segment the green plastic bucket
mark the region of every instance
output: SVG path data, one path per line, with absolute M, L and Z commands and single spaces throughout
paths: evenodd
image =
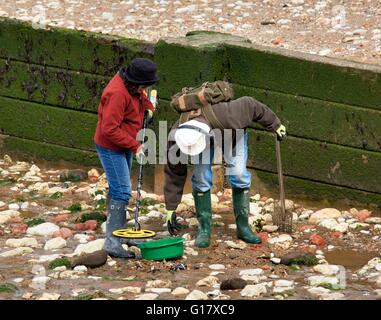
M 169 259 L 179 257 L 183 255 L 184 249 L 184 239 L 181 237 L 174 238 L 170 238 L 151 241 L 145 242 L 137 246 L 141 249 L 142 258 L 148 260 L 158 260 Z

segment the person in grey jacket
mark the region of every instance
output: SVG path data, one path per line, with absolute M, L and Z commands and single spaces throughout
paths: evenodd
M 249 192 L 251 184 L 251 175 L 246 166 L 248 154 L 248 139 L 247 128 L 256 122 L 263 126 L 267 131 L 274 132 L 281 138 L 286 135 L 286 129 L 272 110 L 264 104 L 249 96 L 245 96 L 237 99 L 212 105 L 212 109 L 215 116 L 224 129 L 223 137 L 227 130 L 232 134 L 232 143 L 228 144 L 217 139 L 207 141 L 222 129 L 215 127 L 202 113 L 180 125 L 178 120 L 171 129 L 168 139 L 167 162 L 164 169 L 165 173 L 164 194 L 167 213 L 167 224 L 168 230 L 172 235 L 176 234 L 179 227 L 176 221 L 176 209 L 181 200 L 187 175 L 187 164 L 179 161 L 174 162 L 174 154 L 178 153 L 179 148 L 181 153 L 191 157 L 194 164 L 192 179 L 192 193 L 194 198 L 197 218 L 199 223 L 195 243 L 196 247 L 206 247 L 210 245 L 212 211 L 211 206 L 212 169 L 211 167 L 214 155 L 214 147 L 218 144 L 222 147 L 227 170 L 228 180 L 232 187 L 233 205 L 237 228 L 237 238 L 249 243 L 261 243 L 260 238 L 255 235 L 248 224 L 249 204 L 250 199 Z

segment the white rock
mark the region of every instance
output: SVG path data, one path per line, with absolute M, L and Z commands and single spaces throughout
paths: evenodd
M 9 210 L 14 210 L 16 211 L 20 209 L 20 206 L 16 203 L 12 203 L 8 205 Z
M 74 239 L 79 241 L 79 243 L 84 244 L 88 243 L 88 240 L 89 236 L 85 234 L 76 234 L 75 236 L 74 234 Z
M 61 296 L 60 294 L 56 293 L 50 293 L 45 292 L 42 296 L 37 299 L 38 300 L 58 300 Z
M 223 270 L 227 268 L 223 265 L 221 264 L 211 264 L 213 265 L 209 265 L 209 268 L 212 270 Z
M 0 201 L 0 208 L 6 205 L 6 203 L 2 201 Z
M 332 208 L 326 208 L 315 212 L 310 216 L 309 223 L 313 224 L 317 224 L 323 220 L 326 219 L 335 219 L 340 217 L 341 216 L 341 212 L 339 210 Z
M 31 235 L 40 236 L 50 236 L 55 232 L 59 230 L 59 227 L 56 225 L 52 223 L 48 222 L 46 222 L 33 227 L 27 229 L 27 234 Z
M 121 288 L 112 288 L 108 290 L 110 291 L 109 292 L 113 294 L 123 294 L 123 289 Z
M 273 222 L 273 218 L 271 214 L 266 213 L 266 214 L 263 215 L 264 222 L 267 224 L 271 224 Z
M 269 260 L 271 261 L 275 264 L 280 264 L 281 260 L 280 258 L 276 258 L 274 257 Z
M 163 214 L 161 212 L 157 211 L 153 211 L 155 210 L 151 211 L 146 215 L 149 218 L 162 218 L 163 216 Z
M 25 238 L 15 239 L 9 239 L 7 240 L 5 245 L 9 247 L 15 247 L 13 248 L 22 247 L 29 247 L 36 248 L 39 246 L 37 241 L 35 238 L 23 237 Z
M 229 224 L 228 227 L 230 229 L 236 230 L 237 228 L 236 224 Z
M 184 250 L 185 254 L 188 255 L 198 256 L 198 251 L 197 251 L 190 247 L 186 247 Z
M 371 217 L 367 218 L 364 222 L 370 224 L 380 224 L 381 222 L 381 217 Z
M 351 224 L 350 223 L 349 228 L 353 230 L 362 229 L 370 227 L 370 225 L 366 223 L 356 222 Z
M 181 287 L 178 287 L 172 291 L 171 294 L 176 296 L 185 295 L 189 293 L 189 290 L 185 288 Z
M 319 286 L 320 284 L 324 284 L 326 283 L 334 285 L 336 285 L 340 282 L 339 281 L 338 279 L 334 277 L 318 276 L 309 276 L 307 280 L 311 286 Z
M 12 281 L 16 283 L 20 283 L 24 281 L 24 278 L 14 278 Z
M 329 293 L 323 294 L 319 297 L 323 300 L 341 300 L 345 298 L 344 294 L 337 292 L 333 292 L 335 293 Z
M 295 5 L 300 5 L 304 4 L 304 0 L 291 0 L 291 3 Z
M 332 50 L 327 48 L 325 49 L 320 50 L 318 54 L 321 56 L 325 56 L 330 54 L 332 51 Z
M 190 192 L 190 194 L 185 194 L 182 196 L 181 203 L 182 201 L 185 205 L 190 206 L 194 206 L 194 201 L 193 196 Z
M 246 285 L 244 289 L 240 292 L 241 296 L 246 297 L 258 297 L 263 294 L 266 294 L 267 292 L 266 286 L 262 284 L 257 284 L 253 285 Z
M 172 283 L 170 280 L 163 280 L 157 279 L 159 280 L 151 280 L 146 283 L 146 287 L 149 288 L 166 288 L 171 287 Z
M 286 249 L 290 248 L 291 245 L 293 240 L 291 236 L 287 234 L 283 234 L 276 237 L 273 237 L 268 240 L 268 242 L 271 248 L 272 247 L 282 249 L 286 250 Z
M 349 225 L 349 224 L 344 222 L 340 223 L 339 223 L 334 219 L 324 219 L 326 220 L 322 220 L 319 224 L 319 226 L 321 226 L 330 230 L 344 233 L 348 231 Z
M 60 237 L 56 237 L 56 238 L 51 239 L 46 242 L 44 248 L 44 250 L 51 250 L 60 249 L 66 247 L 66 240 Z
M 189 293 L 185 299 L 186 300 L 208 300 L 208 295 L 203 292 L 198 290 L 194 290 L 190 293 Z
M 87 272 L 87 270 L 88 270 L 86 266 L 82 265 L 79 265 L 75 267 L 74 268 L 73 270 L 77 272 Z
M 317 296 L 325 294 L 332 292 L 329 289 L 321 287 L 313 287 L 308 289 L 308 292 L 314 295 L 319 295 Z
M 46 289 L 46 285 L 51 279 L 50 277 L 44 276 L 35 276 L 32 280 L 31 284 L 28 286 L 36 290 L 42 290 Z
M 246 242 L 240 241 L 237 243 L 233 241 L 225 241 L 225 242 L 229 248 L 238 249 L 242 250 L 246 248 L 247 246 Z
M 79 244 L 75 250 L 74 253 L 78 255 L 82 254 L 83 253 L 91 253 L 97 251 L 102 250 L 104 245 L 105 239 L 98 239 L 85 244 Z
M 101 226 L 102 233 L 105 234 L 106 232 L 106 221 L 102 223 Z
M 68 270 L 64 271 L 59 274 L 59 278 L 62 279 L 71 279 L 76 280 L 74 279 L 79 279 L 80 277 L 77 272 L 71 270 Z
M 322 264 L 321 264 L 313 267 L 314 271 L 315 271 L 327 276 L 331 276 L 335 275 L 340 271 L 340 267 L 336 265 Z
M 283 280 L 276 280 L 274 283 L 275 286 L 278 287 L 293 287 L 294 285 L 294 281 L 290 280 L 285 280 L 281 279 Z
M 274 225 L 267 225 L 263 226 L 262 230 L 270 233 L 275 232 L 278 230 L 278 226 Z
M 250 203 L 250 209 L 249 211 L 250 215 L 257 215 L 261 214 L 262 209 L 257 203 L 251 202 Z
M 5 210 L 0 212 L 0 224 L 6 223 L 14 217 L 20 216 L 18 215 L 21 214 L 17 211 L 13 210 Z
M 171 293 L 172 290 L 169 288 L 148 288 L 147 287 L 146 292 L 156 293 L 158 294 L 167 293 Z
M 6 258 L 4 257 L 11 257 L 26 254 L 32 253 L 34 251 L 32 248 L 26 247 L 19 247 L 17 248 L 12 250 L 6 251 L 0 254 L 0 257 Z
M 209 276 L 200 280 L 195 284 L 198 286 L 210 286 L 210 287 L 215 285 L 219 283 L 219 279 L 217 277 L 211 276 Z
M 154 300 L 160 295 L 153 293 L 147 293 L 145 294 L 139 295 L 134 299 L 137 300 Z
M 142 289 L 143 288 L 132 286 L 128 286 L 123 288 L 122 287 L 123 292 L 133 293 L 136 294 L 140 294 Z

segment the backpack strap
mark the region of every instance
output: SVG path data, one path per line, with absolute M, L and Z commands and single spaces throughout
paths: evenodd
M 207 120 L 209 121 L 212 126 L 213 127 L 222 130 L 224 129 L 224 127 L 220 121 L 217 118 L 212 108 L 212 105 L 209 104 L 202 108 L 202 113 Z

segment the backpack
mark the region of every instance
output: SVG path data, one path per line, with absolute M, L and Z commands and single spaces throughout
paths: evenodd
M 190 119 L 203 114 L 213 127 L 223 129 L 221 122 L 216 117 L 211 106 L 218 103 L 230 101 L 234 95 L 231 85 L 225 81 L 216 81 L 214 82 L 205 82 L 200 86 L 195 88 L 189 87 L 185 87 L 179 92 L 172 96 L 170 105 L 176 112 L 180 114 L 180 125 Z

